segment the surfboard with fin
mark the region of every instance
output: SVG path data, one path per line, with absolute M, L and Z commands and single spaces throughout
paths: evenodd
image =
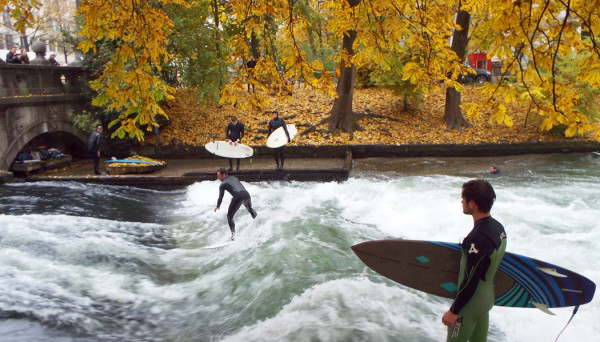
M 461 253 L 461 247 L 457 243 L 394 239 L 392 240 L 377 240 L 360 243 L 352 246 L 354 252 L 366 265 L 378 273 L 403 285 L 428 293 L 451 299 L 455 298 L 458 287 L 458 275 Z M 594 296 L 596 285 L 588 278 L 559 266 L 522 255 L 506 252 L 495 277 L 495 306 L 537 308 L 547 313 L 553 314 L 547 309 L 582 305 L 590 302 Z

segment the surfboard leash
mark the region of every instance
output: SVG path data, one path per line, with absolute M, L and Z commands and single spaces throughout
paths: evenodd
M 575 306 L 574 310 L 570 318 L 564 328 L 561 330 L 556 339 L 555 342 L 557 342 L 560 337 L 562 334 L 566 329 L 571 321 L 574 317 L 578 310 L 579 306 L 578 304 L 577 306 Z

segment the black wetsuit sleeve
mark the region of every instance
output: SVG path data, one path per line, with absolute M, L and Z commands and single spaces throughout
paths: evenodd
M 273 122 L 273 120 L 270 120 L 268 126 L 268 135 L 269 137 L 271 133 L 275 130 Z
M 287 128 L 287 125 L 286 125 L 284 120 L 282 118 L 282 125 L 286 134 L 287 138 L 288 136 L 288 141 L 292 140 L 291 139 Z
M 226 128 L 226 138 L 229 140 L 231 140 L 231 124 L 229 123 Z
M 472 236 L 468 236 L 463 243 L 464 245 L 463 249 L 466 254 L 467 264 L 463 280 L 458 289 L 457 295 L 450 309 L 451 313 L 458 314 L 463 307 L 467 304 L 474 294 L 478 286 L 480 280 L 485 280 L 485 276 L 491 264 L 491 260 L 490 256 L 494 250 L 493 242 L 486 236 L 481 234 L 475 234 Z
M 217 208 L 219 208 L 222 202 L 224 195 L 225 188 L 225 184 L 223 182 L 219 187 L 219 197 L 217 203 Z

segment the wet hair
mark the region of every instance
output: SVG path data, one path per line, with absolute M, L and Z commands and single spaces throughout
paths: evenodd
M 476 180 L 471 180 L 463 184 L 462 189 L 462 196 L 467 202 L 473 200 L 478 206 L 480 211 L 484 213 L 488 213 L 491 209 L 496 197 L 494 190 L 490 183 L 485 180 L 481 179 L 474 179 Z
M 232 122 L 237 120 L 237 117 L 235 116 L 231 116 L 231 120 Z
M 218 171 L 219 173 L 227 175 L 228 172 L 227 169 L 223 168 L 219 168 Z

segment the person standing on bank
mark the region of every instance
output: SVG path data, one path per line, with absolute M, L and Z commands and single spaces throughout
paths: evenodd
M 88 139 L 87 144 L 88 149 L 93 158 L 94 166 L 94 171 L 96 175 L 100 175 L 99 167 L 100 153 L 100 145 L 101 137 L 103 130 L 102 125 L 98 124 L 96 127 L 96 131 L 91 134 Z
M 254 220 L 258 214 L 256 212 L 252 207 L 250 194 L 246 190 L 237 177 L 229 175 L 226 169 L 222 168 L 217 171 L 217 179 L 222 182 L 219 188 L 219 196 L 216 207 L 213 212 L 215 212 L 220 209 L 224 194 L 226 190 L 232 195 L 232 199 L 228 209 L 227 216 L 228 223 L 231 233 L 231 241 L 235 240 L 235 223 L 233 219 L 235 214 L 242 204 L 243 204 L 251 215 Z
M 228 140 L 230 145 L 232 144 L 236 145 L 240 142 L 244 135 L 244 126 L 235 116 L 231 116 L 231 122 L 227 124 L 226 133 L 226 137 Z M 231 157 L 229 160 L 229 167 L 228 171 L 232 171 L 233 167 L 233 160 Z M 240 160 L 238 157 L 236 171 L 240 172 Z
M 248 76 L 248 93 L 252 87 L 252 91 L 255 92 L 254 79 L 254 68 L 256 67 L 257 61 L 253 58 L 255 57 L 250 57 L 250 60 L 246 63 Z
M 472 216 L 475 225 L 462 243 L 462 252 L 458 282 L 459 286 L 456 297 L 450 309 L 443 316 L 442 321 L 447 327 L 447 341 L 457 342 L 461 341 L 480 342 L 487 341 L 489 321 L 489 312 L 494 304 L 494 278 L 505 252 L 507 242 L 504 227 L 489 214 L 496 197 L 495 192 L 490 184 L 482 179 L 468 181 L 462 187 L 462 201 L 463 213 Z
M 280 118 L 277 110 L 272 112 L 273 116 L 273 119 L 269 121 L 268 128 L 268 136 L 270 136 L 272 132 L 279 128 L 279 127 L 283 127 L 289 142 L 291 141 L 291 139 L 284 120 Z M 282 147 L 274 148 L 274 157 L 276 164 L 277 170 L 283 170 L 285 157 L 284 146 L 280 146 Z

